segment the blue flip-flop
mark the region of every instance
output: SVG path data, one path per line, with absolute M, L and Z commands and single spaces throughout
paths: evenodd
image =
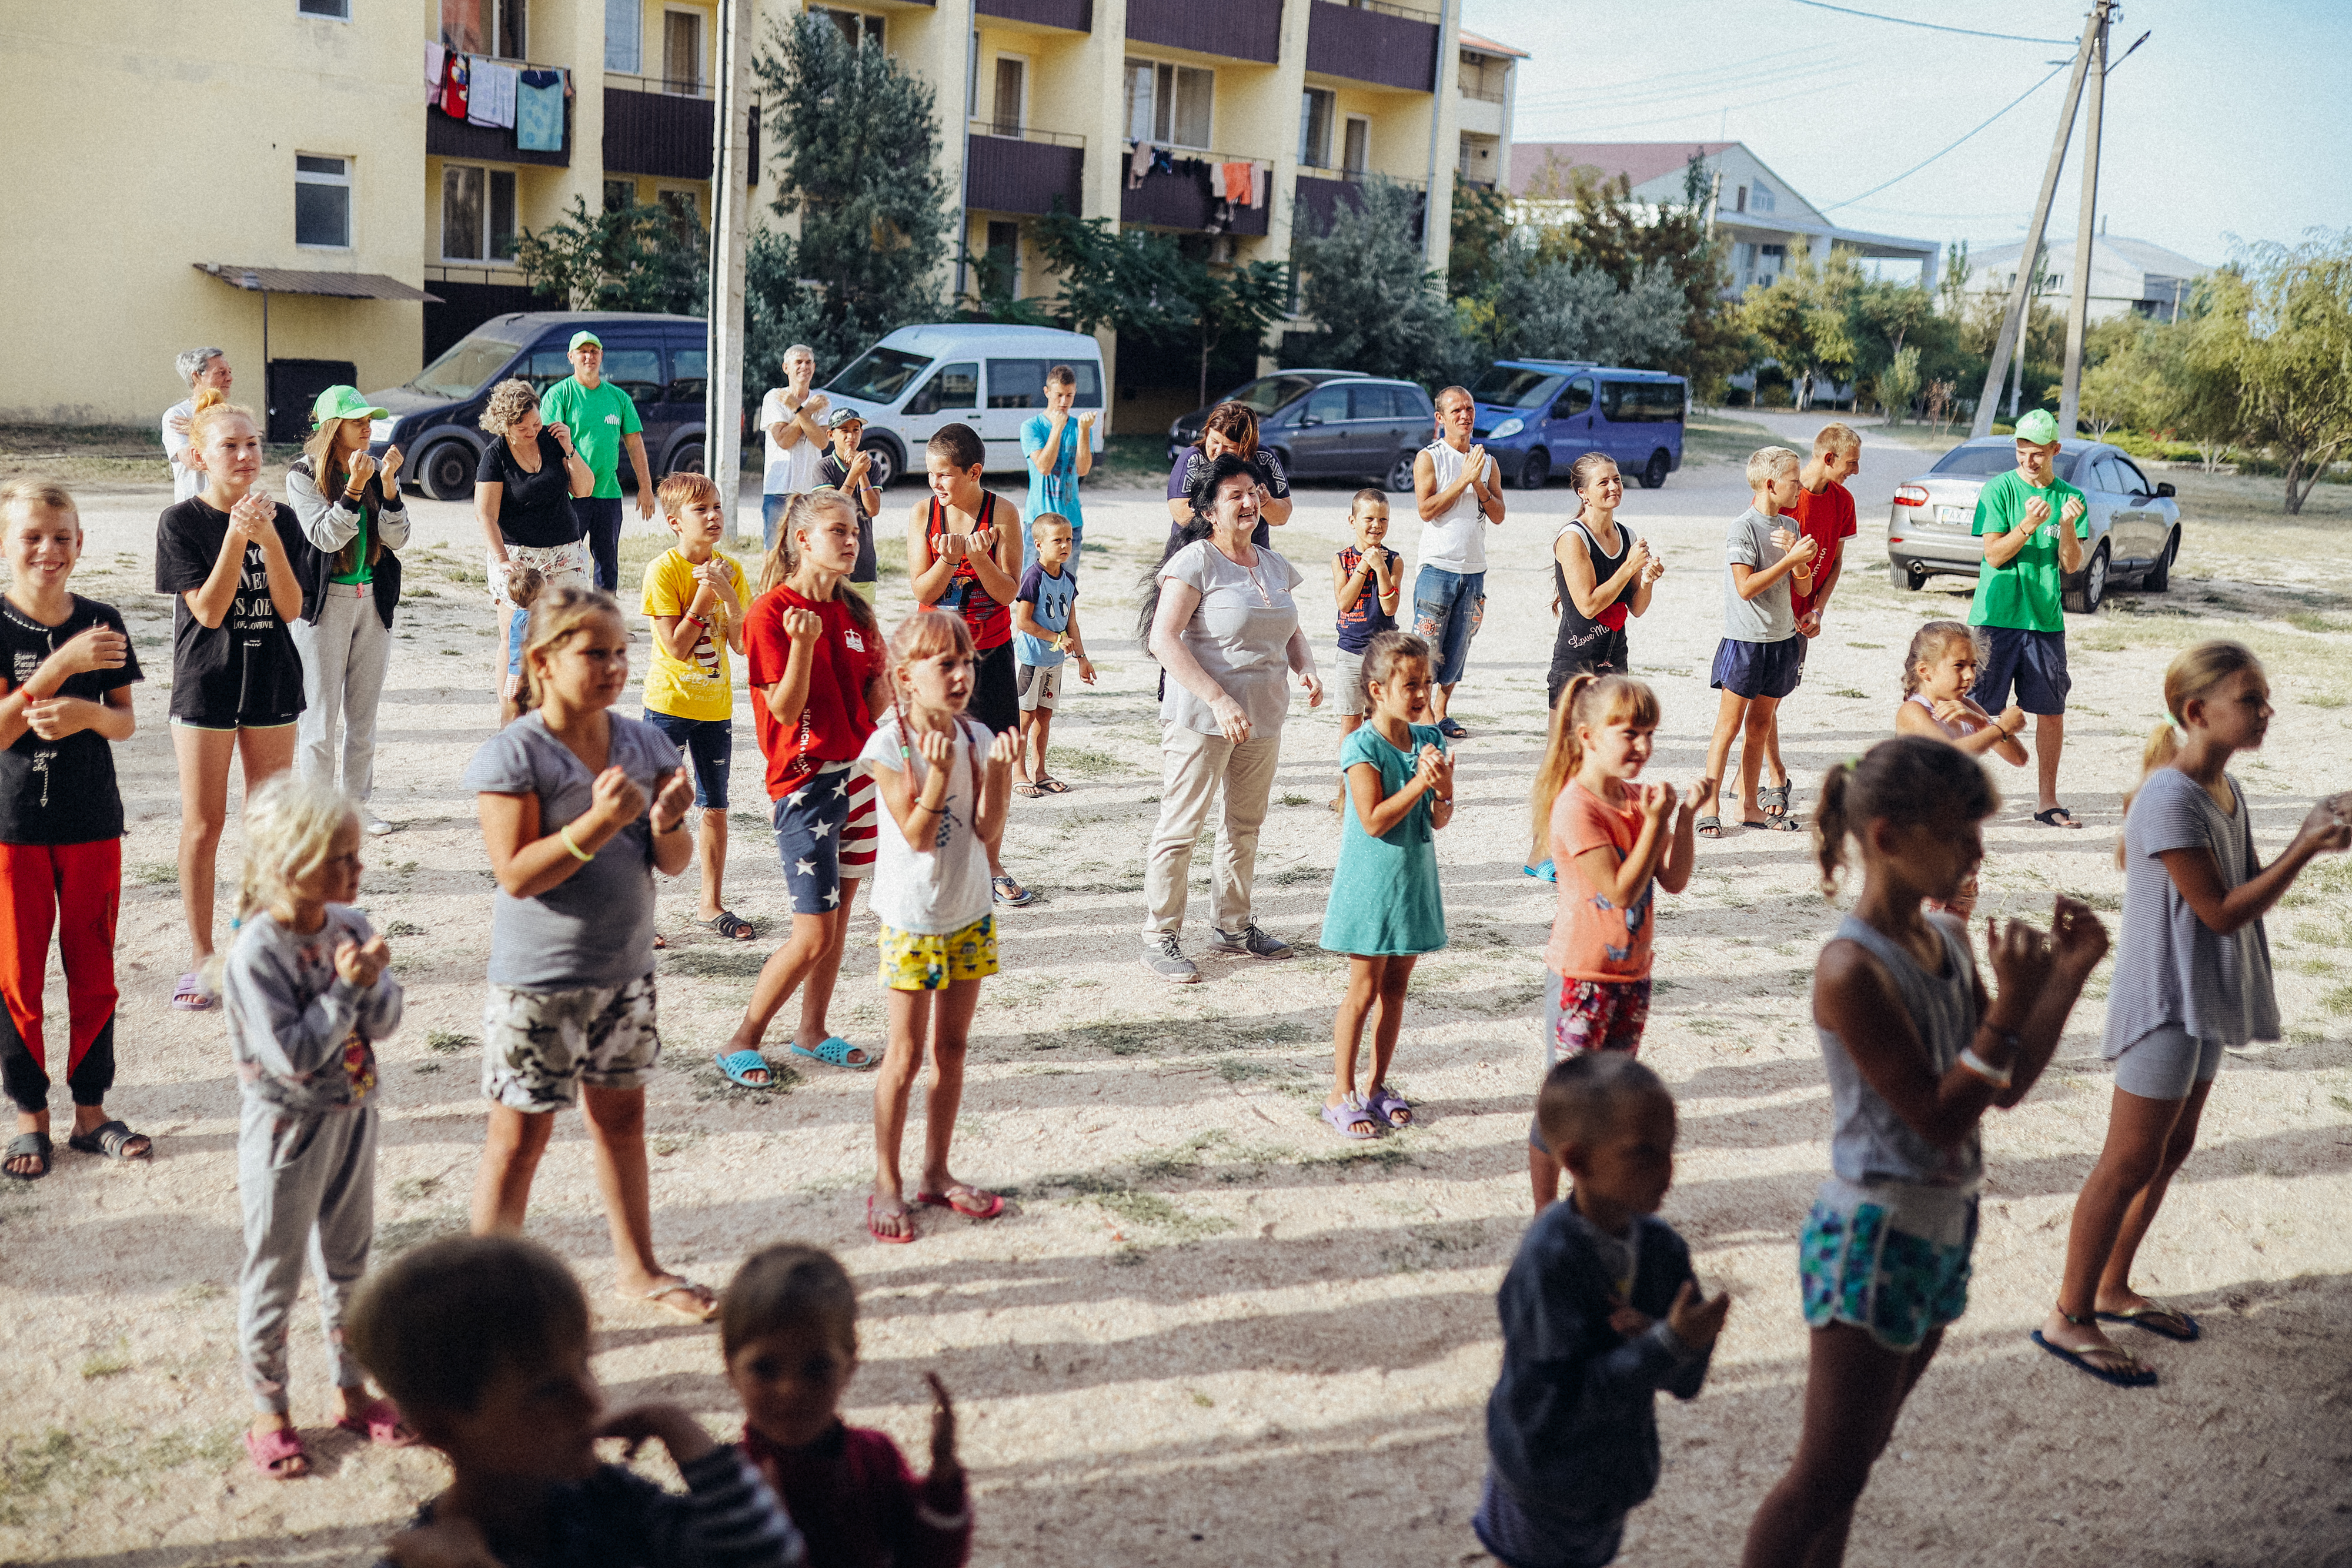
M 1523 875 L 1548 883 L 1557 883 L 1557 870 L 1553 859 L 1547 858 L 1538 864 L 1523 865 Z
M 775 1088 L 775 1075 L 763 1055 L 759 1051 L 747 1050 L 739 1051 L 716 1053 L 715 1060 L 718 1067 L 728 1079 L 740 1086 L 755 1090 L 766 1090 Z M 761 1071 L 768 1074 L 767 1082 L 754 1082 L 746 1075 L 752 1071 Z
M 869 1070 L 877 1064 L 877 1060 L 872 1054 L 854 1046 L 839 1036 L 831 1036 L 813 1051 L 794 1043 L 790 1046 L 790 1051 L 835 1067 L 853 1071 Z M 866 1060 L 858 1061 L 848 1060 L 853 1051 L 864 1055 Z

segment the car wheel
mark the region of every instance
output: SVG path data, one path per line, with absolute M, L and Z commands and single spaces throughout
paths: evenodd
M 1412 451 L 1403 451 L 1397 455 L 1387 473 L 1383 486 L 1391 493 L 1412 493 L 1414 488 L 1414 460 L 1416 453 Z
M 436 501 L 457 502 L 470 498 L 478 456 L 467 444 L 457 441 L 445 441 L 432 448 L 419 465 L 423 486 L 428 496 Z
M 2158 593 L 2168 591 L 2170 566 L 2179 550 L 2180 540 L 2179 530 L 2176 528 L 2169 537 L 2155 563 L 2142 577 L 2140 586 L 2144 591 Z
M 1894 561 L 1890 569 L 1890 581 L 1895 588 L 1917 592 L 1924 585 L 1927 576 L 1909 564 L 1900 561 Z
M 2079 615 L 2095 613 L 2104 599 L 2107 586 L 2109 554 L 2107 541 L 2102 540 L 2094 552 L 2076 584 L 2064 590 L 2063 597 L 2063 609 Z
M 1654 452 L 1642 473 L 1641 481 L 1644 488 L 1654 489 L 1663 487 L 1670 469 L 1669 455 L 1662 449 Z
M 669 473 L 704 474 L 706 470 L 705 447 L 698 442 L 681 446 L 672 458 Z
M 1517 479 L 1518 487 L 1525 490 L 1538 490 L 1544 487 L 1549 476 L 1549 454 L 1544 450 L 1539 448 L 1528 452 Z
M 869 457 L 868 480 L 878 490 L 887 490 L 898 475 L 899 464 L 897 448 L 887 440 L 868 440 L 860 447 Z

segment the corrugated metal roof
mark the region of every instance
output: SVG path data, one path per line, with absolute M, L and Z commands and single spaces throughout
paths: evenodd
M 438 297 L 384 275 L 322 272 L 197 262 L 191 265 L 235 287 L 277 293 L 438 303 Z
M 1599 142 L 1517 142 L 1513 148 L 1513 193 L 1524 196 L 1548 161 L 1555 159 L 1563 171 L 1579 167 L 1596 168 L 1605 179 L 1623 175 L 1636 188 L 1668 173 L 1680 173 L 1695 151 L 1709 159 L 1739 143 L 1728 141 Z

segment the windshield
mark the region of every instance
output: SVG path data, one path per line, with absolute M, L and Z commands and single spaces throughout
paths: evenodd
M 2018 467 L 2014 443 L 1967 444 L 1955 448 L 1935 465 L 1930 473 L 1961 477 L 1991 477 Z M 2053 465 L 2057 478 L 2072 484 L 2081 453 L 2060 453 Z
M 1262 378 L 1237 390 L 1226 401 L 1243 403 L 1260 415 L 1267 414 L 1295 400 L 1313 388 L 1318 382 L 1304 377 L 1277 375 Z
M 405 385 L 407 390 L 429 396 L 459 399 L 470 397 L 510 361 L 520 346 L 515 342 L 482 336 L 469 336 L 457 342 Z
M 1538 408 L 1553 396 L 1564 378 L 1558 373 L 1496 365 L 1479 378 L 1470 388 L 1475 402 L 1516 409 Z
M 930 357 L 877 345 L 851 363 L 828 384 L 826 391 L 842 396 L 887 405 L 895 404 L 919 372 L 931 362 Z

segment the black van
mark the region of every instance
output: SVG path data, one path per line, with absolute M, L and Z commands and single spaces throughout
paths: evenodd
M 520 377 L 541 390 L 572 374 L 566 346 L 575 331 L 590 329 L 603 341 L 604 378 L 630 393 L 644 426 L 643 443 L 656 477 L 678 471 L 704 471 L 707 329 L 703 319 L 663 314 L 589 311 L 511 313 L 479 325 L 402 387 L 366 394 L 393 418 L 376 423 L 370 449 L 377 455 L 394 443 L 404 452 L 404 479 L 438 501 L 470 497 L 478 459 L 493 439 L 477 423 L 488 392 L 499 381 Z M 622 490 L 633 494 L 636 486 L 625 448 L 621 456 Z

